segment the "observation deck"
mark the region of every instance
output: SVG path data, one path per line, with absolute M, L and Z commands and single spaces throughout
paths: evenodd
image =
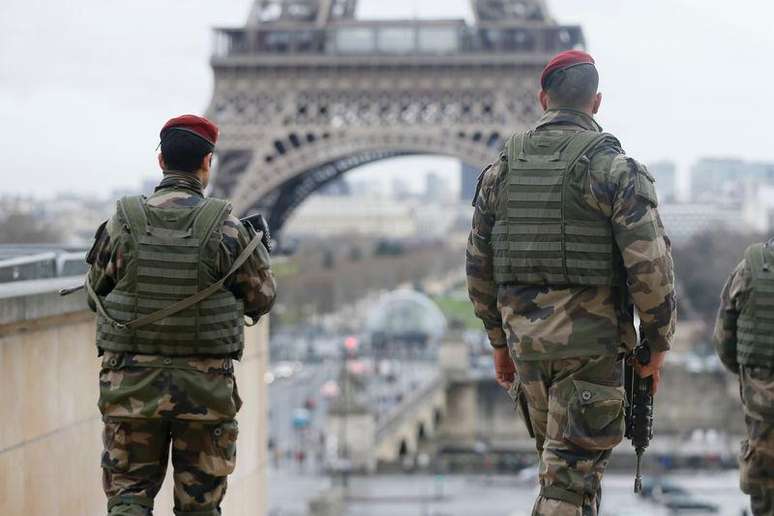
M 585 43 L 581 27 L 576 25 L 560 25 L 553 21 L 542 2 L 519 0 L 472 0 L 474 23 L 461 19 L 422 20 L 412 19 L 382 20 L 359 20 L 354 17 L 356 3 L 352 0 L 337 1 L 311 0 L 258 1 L 245 28 L 216 28 L 212 63 L 214 67 L 233 65 L 276 65 L 312 62 L 359 66 L 411 61 L 420 64 L 431 61 L 435 63 L 451 61 L 473 62 L 512 61 L 516 59 L 522 62 L 545 61 L 548 56 L 564 50 L 584 47 Z M 332 10 L 326 12 L 323 4 L 327 4 Z M 345 4 L 336 12 L 336 5 Z

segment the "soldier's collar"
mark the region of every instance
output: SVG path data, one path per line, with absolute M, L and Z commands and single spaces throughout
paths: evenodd
M 538 129 L 547 125 L 562 124 L 576 125 L 584 129 L 598 132 L 602 132 L 602 127 L 591 117 L 587 114 L 578 110 L 565 108 L 555 109 L 546 111 L 536 125 L 534 129 Z
M 203 197 L 204 188 L 200 180 L 192 174 L 184 172 L 174 171 L 166 171 L 160 184 L 156 187 L 155 191 L 171 188 L 180 188 L 188 190 Z

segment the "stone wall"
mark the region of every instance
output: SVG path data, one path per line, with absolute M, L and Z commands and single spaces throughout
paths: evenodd
M 101 421 L 96 407 L 99 365 L 94 344 L 94 317 L 87 309 L 83 293 L 64 298 L 56 296 L 56 289 L 76 281 L 70 280 L 36 281 L 0 286 L 0 514 L 11 516 L 94 516 L 105 513 L 106 500 L 101 488 L 100 454 L 101 450 Z M 237 470 L 232 477 L 223 510 L 227 516 L 260 516 L 266 513 L 266 437 L 267 402 L 263 379 L 267 363 L 268 323 L 248 330 L 246 355 L 237 370 L 240 393 L 245 403 L 239 416 L 240 430 Z M 171 479 L 169 474 L 163 490 L 157 499 L 156 516 L 172 516 Z
M 726 371 L 708 371 L 692 372 L 679 364 L 667 363 L 663 373 L 661 386 L 655 401 L 655 434 L 660 437 L 667 436 L 678 439 L 688 438 L 695 430 L 713 430 L 727 434 L 734 439 L 745 432 L 743 413 L 738 391 L 738 379 Z M 451 381 L 447 388 L 447 415 L 442 430 L 443 442 L 451 446 L 470 446 L 478 440 L 497 446 L 512 447 L 529 441 L 524 423 L 507 394 L 495 382 L 493 377 Z

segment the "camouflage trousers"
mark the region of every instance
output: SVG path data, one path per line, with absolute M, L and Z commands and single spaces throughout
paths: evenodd
M 108 499 L 108 516 L 147 516 L 152 514 L 153 504 L 165 477 L 170 449 L 174 471 L 174 499 L 176 515 L 203 516 L 220 516 L 220 504 L 226 492 L 227 476 L 233 472 L 236 459 L 236 442 L 238 430 L 236 421 L 209 423 L 168 420 L 139 420 L 106 418 L 104 426 L 102 464 L 104 489 Z
M 235 418 L 241 404 L 230 358 L 168 357 L 105 352 L 100 375 L 99 407 L 103 415 L 104 427 L 104 451 L 102 457 L 103 481 L 110 516 L 146 516 L 152 513 L 154 499 L 164 481 L 171 449 L 174 484 L 175 515 L 214 516 L 220 514 L 220 504 L 225 494 L 228 475 L 234 471 L 238 429 Z
M 748 415 L 746 419 L 748 434 L 748 439 L 742 442 L 740 458 L 740 485 L 743 492 L 750 495 L 752 508 L 754 516 L 774 516 L 774 421 L 753 418 Z
M 623 439 L 625 427 L 624 413 L 625 397 L 622 378 L 623 364 L 614 354 L 588 357 L 537 361 L 515 361 L 523 391 L 526 395 L 536 436 L 536 445 L 539 457 L 540 495 L 533 508 L 532 516 L 598 516 L 601 497 L 601 481 L 613 448 Z

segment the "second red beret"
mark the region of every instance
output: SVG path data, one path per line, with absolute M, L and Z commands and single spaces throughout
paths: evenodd
M 557 54 L 546 66 L 541 76 L 541 86 L 544 90 L 548 86 L 549 80 L 553 74 L 559 71 L 568 69 L 578 65 L 589 64 L 595 65 L 595 61 L 591 55 L 583 51 L 577 50 L 571 50 Z

